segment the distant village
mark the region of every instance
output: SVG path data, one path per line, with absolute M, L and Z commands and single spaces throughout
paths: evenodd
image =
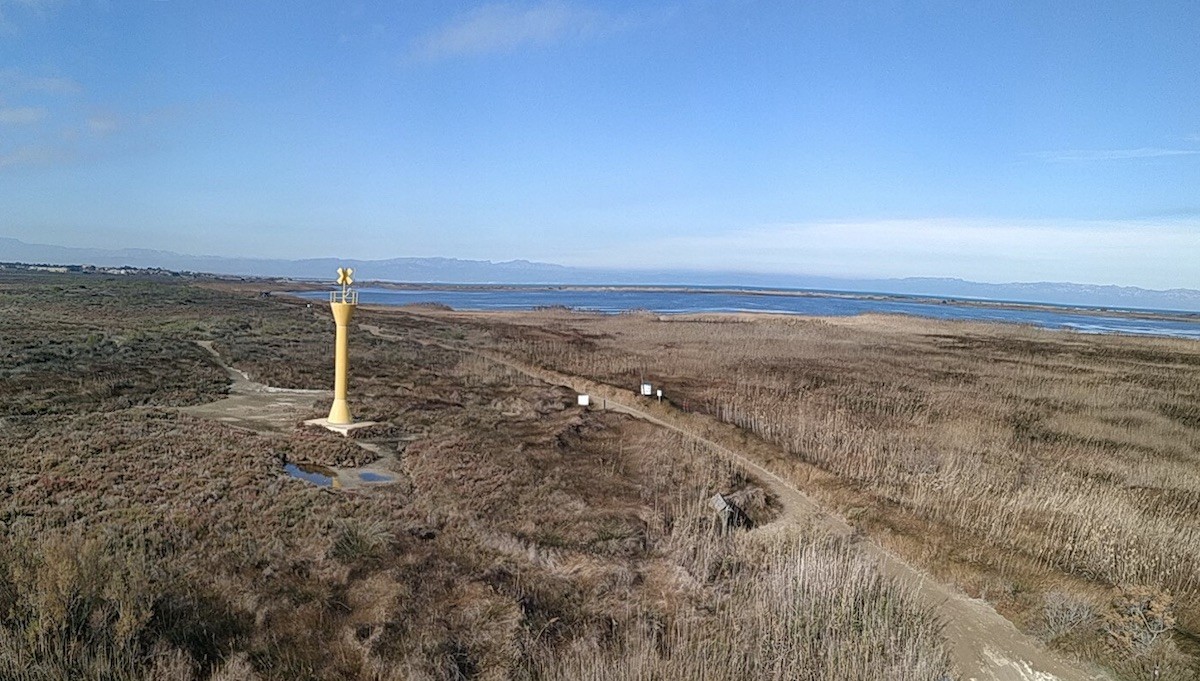
M 176 277 L 186 275 L 194 275 L 198 273 L 172 271 L 162 268 L 142 268 L 130 266 L 112 267 L 100 267 L 92 265 L 58 265 L 0 262 L 0 270 L 32 271 L 62 273 L 74 273 L 120 275 L 155 275 Z
M 291 290 L 307 290 L 319 287 L 315 280 L 296 279 L 283 277 L 269 277 L 201 272 L 189 270 L 175 270 L 159 267 L 139 267 L 127 265 L 113 267 L 75 264 L 69 265 L 38 263 L 0 262 L 0 272 L 36 272 L 112 276 L 130 276 L 184 278 L 194 280 L 210 280 L 244 282 L 249 281 L 270 281 L 284 283 Z M 263 297 L 269 297 L 270 293 L 265 291 L 259 294 Z

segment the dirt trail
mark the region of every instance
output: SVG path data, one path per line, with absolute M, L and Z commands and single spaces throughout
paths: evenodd
M 271 386 L 252 380 L 247 373 L 228 364 L 215 349 L 212 341 L 195 341 L 199 345 L 206 349 L 226 372 L 232 382 L 228 396 L 213 402 L 181 408 L 183 412 L 204 418 L 217 420 L 235 427 L 256 431 L 271 431 L 286 432 L 296 427 L 297 422 L 328 401 L 334 395 L 331 390 L 288 389 Z M 358 467 L 310 466 L 314 471 L 331 479 L 339 489 L 355 489 L 394 484 L 400 479 L 396 472 L 399 467 L 397 452 L 394 448 L 377 443 L 353 439 L 354 444 L 375 454 L 378 458 L 370 464 Z
M 961 679 L 977 681 L 1091 681 L 1111 678 L 1097 670 L 1085 670 L 1079 664 L 1064 660 L 1019 630 L 984 601 L 970 598 L 939 582 L 873 542 L 865 541 L 859 545 L 878 560 L 882 572 L 909 586 L 923 603 L 936 610 L 946 624 L 945 633 L 949 642 L 952 662 Z M 479 356 L 549 384 L 563 386 L 582 394 L 586 394 L 609 410 L 625 413 L 677 432 L 711 446 L 752 473 L 778 498 L 784 509 L 780 522 L 790 522 L 844 536 L 852 535 L 854 528 L 841 518 L 827 511 L 787 481 L 743 454 L 713 439 L 686 422 L 697 417 L 691 414 L 685 419 L 667 409 L 650 409 L 638 405 L 638 398 L 606 384 L 525 364 L 501 355 L 464 346 L 412 338 L 419 342 Z M 380 338 L 391 340 L 407 340 L 373 325 L 361 324 L 360 328 Z
M 206 418 L 210 418 L 251 430 L 278 430 L 292 427 L 299 418 L 312 410 L 318 399 L 326 399 L 332 395 L 332 391 L 277 388 L 253 381 L 246 373 L 227 364 L 214 347 L 212 341 L 195 341 L 199 345 L 206 349 L 226 372 L 232 382 L 228 396 L 214 402 L 183 408 L 182 411 Z

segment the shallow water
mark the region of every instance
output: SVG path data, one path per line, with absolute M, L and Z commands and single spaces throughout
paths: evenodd
M 305 464 L 287 463 L 284 467 L 284 471 L 290 476 L 323 487 L 332 487 L 336 476 L 335 472 L 322 466 L 310 464 Z
M 284 472 L 290 476 L 323 487 L 355 488 L 361 483 L 385 484 L 396 483 L 396 478 L 392 475 L 386 473 L 353 469 L 346 470 L 341 472 L 327 467 L 314 464 L 300 463 L 287 463 L 284 467 Z
M 953 302 L 932 302 L 927 299 L 879 298 L 856 296 L 769 295 L 753 292 L 723 291 L 521 288 L 418 290 L 360 289 L 360 303 L 397 306 L 420 303 L 441 303 L 460 310 L 531 310 L 539 307 L 560 306 L 606 313 L 616 313 L 638 309 L 664 314 L 707 312 L 764 312 L 822 316 L 849 316 L 868 313 L 895 313 L 944 319 L 1028 324 L 1051 329 L 1067 329 L 1087 333 L 1117 333 L 1200 339 L 1200 321 L 1119 316 L 1070 308 L 1018 308 L 986 307 Z M 325 300 L 327 292 L 304 292 L 296 295 Z

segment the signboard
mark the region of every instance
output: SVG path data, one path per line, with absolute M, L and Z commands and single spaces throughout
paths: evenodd
M 589 395 L 584 394 L 580 394 L 578 397 L 578 405 L 586 407 L 590 405 L 590 399 Z
M 652 385 L 649 383 L 641 383 L 641 396 L 651 396 L 653 393 Z

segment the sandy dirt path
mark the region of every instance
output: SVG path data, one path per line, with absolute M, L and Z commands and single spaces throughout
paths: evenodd
M 210 403 L 181 408 L 181 411 L 205 418 L 209 418 L 250 430 L 283 429 L 292 427 L 301 416 L 311 411 L 316 403 L 332 396 L 332 390 L 308 390 L 277 388 L 253 381 L 245 372 L 229 365 L 214 348 L 212 341 L 196 341 L 197 345 L 203 347 L 226 372 L 231 382 L 228 396 Z
M 259 432 L 266 431 L 286 432 L 292 430 L 301 419 L 312 415 L 313 409 L 323 407 L 333 396 L 333 390 L 315 390 L 280 388 L 253 381 L 247 373 L 227 363 L 216 350 L 212 341 L 194 341 L 209 352 L 217 363 L 225 370 L 231 382 L 229 395 L 213 402 L 181 408 L 182 412 L 228 424 L 233 427 Z M 400 479 L 396 472 L 399 466 L 396 449 L 379 444 L 360 440 L 351 440 L 354 444 L 375 454 L 377 458 L 371 463 L 357 467 L 309 466 L 313 471 L 330 479 L 331 484 L 342 489 L 359 489 L 393 484 Z
M 953 665 L 962 679 L 980 681 L 1091 681 L 1111 678 L 1098 670 L 1085 670 L 1081 665 L 1061 658 L 1019 630 L 984 601 L 970 598 L 939 582 L 873 542 L 863 541 L 859 545 L 877 559 L 882 572 L 910 587 L 922 602 L 937 611 L 944 621 Z M 697 415 L 674 413 L 670 408 L 656 408 L 627 391 L 580 377 L 531 366 L 502 355 L 460 345 L 413 338 L 411 340 L 481 357 L 547 383 L 566 387 L 578 393 L 591 395 L 594 405 L 631 415 L 705 443 L 745 468 L 777 497 L 784 509 L 780 522 L 790 522 L 844 536 L 852 535 L 854 528 L 844 520 L 826 510 L 790 483 L 734 448 L 694 426 Z M 360 328 L 380 338 L 391 340 L 410 340 L 405 337 L 385 332 L 378 326 L 361 324 Z

